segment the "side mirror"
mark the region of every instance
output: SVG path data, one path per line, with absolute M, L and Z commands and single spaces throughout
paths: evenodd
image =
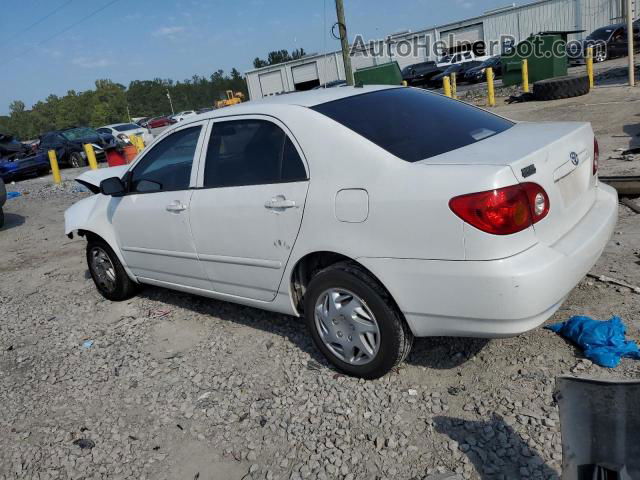
M 104 180 L 100 182 L 100 192 L 104 195 L 116 197 L 122 196 L 126 193 L 126 189 L 124 184 L 119 177 L 112 177 Z

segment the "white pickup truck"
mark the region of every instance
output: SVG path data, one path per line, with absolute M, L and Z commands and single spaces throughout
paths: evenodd
M 475 53 L 470 51 L 442 56 L 437 63 L 437 67 L 445 68 L 451 65 L 456 64 L 464 63 L 472 61 L 483 61 L 491 57 L 487 56 L 489 55 L 479 56 L 475 55 Z

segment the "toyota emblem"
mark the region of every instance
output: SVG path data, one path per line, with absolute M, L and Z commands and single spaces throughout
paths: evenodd
M 579 158 L 577 153 L 575 152 L 571 152 L 570 155 L 571 162 L 576 166 L 579 164 Z

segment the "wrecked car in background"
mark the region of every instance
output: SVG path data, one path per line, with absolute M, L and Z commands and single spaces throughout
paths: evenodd
M 38 151 L 35 145 L 31 146 L 21 142 L 11 135 L 0 134 L 0 178 L 6 182 L 34 175 L 40 175 L 48 173 L 50 168 L 48 158 L 45 152 Z
M 7 197 L 7 195 L 5 185 L 1 177 L 0 179 L 0 228 L 2 228 L 4 224 L 4 216 L 3 207 L 6 201 Z
M 76 168 L 86 166 L 88 162 L 84 150 L 84 144 L 92 144 L 98 162 L 106 161 L 106 155 L 105 150 L 109 148 L 114 148 L 118 145 L 114 136 L 110 134 L 102 134 L 91 128 L 87 127 L 73 127 L 62 130 L 52 131 L 41 135 L 40 140 L 40 149 L 45 152 L 54 149 L 60 166 L 68 166 Z

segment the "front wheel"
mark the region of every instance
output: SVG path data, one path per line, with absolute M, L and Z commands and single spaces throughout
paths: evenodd
M 101 239 L 89 239 L 86 252 L 88 267 L 92 278 L 98 290 L 102 296 L 109 300 L 116 301 L 121 301 L 126 300 L 134 296 L 138 289 L 138 285 L 130 279 L 118 258 L 109 245 Z
M 312 279 L 305 294 L 304 308 L 307 326 L 317 348 L 340 370 L 350 375 L 368 379 L 375 379 L 384 375 L 406 358 L 412 346 L 413 337 L 404 319 L 386 291 L 370 274 L 356 264 L 345 262 L 330 266 L 317 273 Z
M 600 63 L 606 61 L 608 56 L 607 53 L 606 49 L 602 48 L 598 48 L 594 54 L 594 59 L 596 63 Z
M 78 168 L 86 166 L 87 162 L 86 161 L 81 154 L 77 152 L 70 153 L 69 162 L 72 168 Z

